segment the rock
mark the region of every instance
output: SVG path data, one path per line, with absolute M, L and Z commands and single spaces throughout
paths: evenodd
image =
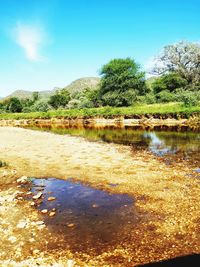
M 17 225 L 16 227 L 20 229 L 22 229 L 26 227 L 27 223 L 26 221 L 20 221 Z
M 34 223 L 37 225 L 43 225 L 45 223 L 42 221 L 38 221 Z
M 35 206 L 36 205 L 35 202 L 31 202 L 30 204 L 31 206 Z
M 37 249 L 33 250 L 33 252 L 34 256 L 35 254 L 39 254 L 41 252 Z
M 98 208 L 100 206 L 96 204 L 93 204 L 92 207 L 94 208 Z
M 36 200 L 42 197 L 43 193 L 41 192 L 39 192 L 39 193 L 33 196 L 32 198 Z
M 28 181 L 28 177 L 27 176 L 23 176 L 17 179 L 17 183 L 26 184 Z
M 57 197 L 48 197 L 48 201 L 54 201 L 56 198 Z
M 71 228 L 75 226 L 75 224 L 71 223 L 66 225 L 70 228 Z
M 48 212 L 48 210 L 46 209 L 44 209 L 42 210 L 41 211 L 42 214 L 47 214 Z
M 51 217 L 55 216 L 56 212 L 55 211 L 51 211 L 49 214 L 50 218 Z
M 11 243 L 15 243 L 17 240 L 18 239 L 14 236 L 10 236 L 8 239 Z

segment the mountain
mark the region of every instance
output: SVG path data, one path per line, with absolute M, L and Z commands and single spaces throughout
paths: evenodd
M 40 97 L 43 99 L 47 99 L 57 91 L 62 89 L 63 90 L 67 90 L 71 93 L 75 92 L 76 91 L 80 91 L 86 88 L 96 88 L 100 81 L 100 78 L 96 77 L 86 77 L 78 79 L 77 79 L 67 86 L 63 88 L 56 87 L 52 90 L 43 91 L 39 91 Z M 33 97 L 32 96 L 33 91 L 20 90 L 16 90 L 11 94 L 2 99 L 0 96 L 0 100 L 7 99 L 7 98 L 16 97 L 22 99 L 29 98 Z
M 34 92 L 23 90 L 17 90 L 15 91 L 11 94 L 4 98 L 4 99 L 14 97 L 16 97 L 20 99 L 31 98 L 33 93 Z M 40 91 L 39 94 L 42 99 L 46 99 L 50 97 L 55 91 L 55 90 L 50 91 L 50 90 L 46 91 Z
M 100 78 L 96 77 L 84 77 L 86 78 L 81 78 L 74 81 L 70 84 L 62 89 L 65 90 L 69 91 L 70 94 L 76 91 L 81 91 L 86 88 L 90 88 L 95 89 L 98 85 L 100 82 Z

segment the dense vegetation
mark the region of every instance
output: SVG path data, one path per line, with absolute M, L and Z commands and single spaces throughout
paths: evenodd
M 173 45 L 169 45 L 163 48 L 162 52 L 157 57 L 151 71 L 155 76 L 149 79 L 145 79 L 145 73 L 141 71 L 140 67 L 132 58 L 118 59 L 113 59 L 102 67 L 100 71 L 101 81 L 95 80 L 88 87 L 86 82 L 79 86 L 74 85 L 69 88 L 57 89 L 47 98 L 43 98 L 38 92 L 34 92 L 31 97 L 24 98 L 20 98 L 13 96 L 5 99 L 0 102 L 0 113 L 4 114 L 3 117 L 9 117 L 9 113 L 27 113 L 25 117 L 42 116 L 43 112 L 47 112 L 44 116 L 58 116 L 62 115 L 67 116 L 75 114 L 86 115 L 109 115 L 121 114 L 138 113 L 143 113 L 142 109 L 145 108 L 147 113 L 158 112 L 162 113 L 165 107 L 159 104 L 171 102 L 178 104 L 168 105 L 166 112 L 170 112 L 171 107 L 178 108 L 180 112 L 187 112 L 192 110 L 199 111 L 198 107 L 193 109 L 192 107 L 198 106 L 200 99 L 200 44 L 185 42 L 180 42 Z M 115 107 L 131 107 L 124 109 L 109 109 L 108 106 Z M 151 107 L 148 112 L 147 104 L 158 104 Z

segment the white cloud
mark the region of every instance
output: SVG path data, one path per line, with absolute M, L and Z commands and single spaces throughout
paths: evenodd
M 41 61 L 42 59 L 40 52 L 41 45 L 43 44 L 44 38 L 44 34 L 42 29 L 38 26 L 30 25 L 26 24 L 18 23 L 14 30 L 14 36 L 16 43 L 24 49 L 25 54 L 27 58 L 28 59 L 32 61 Z

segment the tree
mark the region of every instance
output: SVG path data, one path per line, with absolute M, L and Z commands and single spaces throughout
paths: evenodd
M 64 91 L 65 90 L 61 91 L 57 91 L 56 94 L 52 95 L 50 98 L 49 102 L 48 102 L 52 107 L 56 109 L 60 107 L 65 107 L 68 103 L 70 100 L 70 95 L 68 91 Z
M 147 88 L 145 84 L 145 74 L 139 71 L 140 67 L 135 61 L 130 58 L 124 59 L 114 59 L 112 60 L 102 67 L 100 73 L 102 76 L 100 90 L 100 94 L 105 103 L 113 106 L 117 105 L 118 106 L 127 106 L 131 104 L 129 100 L 126 95 L 133 95 L 137 94 L 139 95 L 143 95 L 147 92 Z M 117 99 L 123 98 L 123 101 L 112 101 L 114 95 L 119 97 Z
M 196 43 L 182 41 L 180 42 L 172 45 L 168 45 L 164 47 L 161 53 L 155 60 L 155 65 L 153 69 L 153 73 L 156 74 L 163 75 L 161 74 L 172 73 L 178 73 L 182 78 L 186 79 L 188 83 L 198 83 L 200 80 L 200 45 Z
M 11 97 L 13 98 L 10 98 L 8 106 L 9 111 L 13 113 L 20 112 L 22 111 L 22 107 L 23 108 L 21 103 L 19 99 L 15 97 Z
M 167 90 L 170 92 L 174 92 L 176 89 L 184 87 L 187 85 L 187 81 L 181 77 L 180 76 L 180 75 L 174 72 L 175 73 L 171 73 L 163 75 L 154 80 L 151 86 L 155 94 L 159 93 L 162 91 Z
M 32 98 L 34 103 L 39 100 L 40 97 L 39 92 L 36 91 L 32 93 Z

